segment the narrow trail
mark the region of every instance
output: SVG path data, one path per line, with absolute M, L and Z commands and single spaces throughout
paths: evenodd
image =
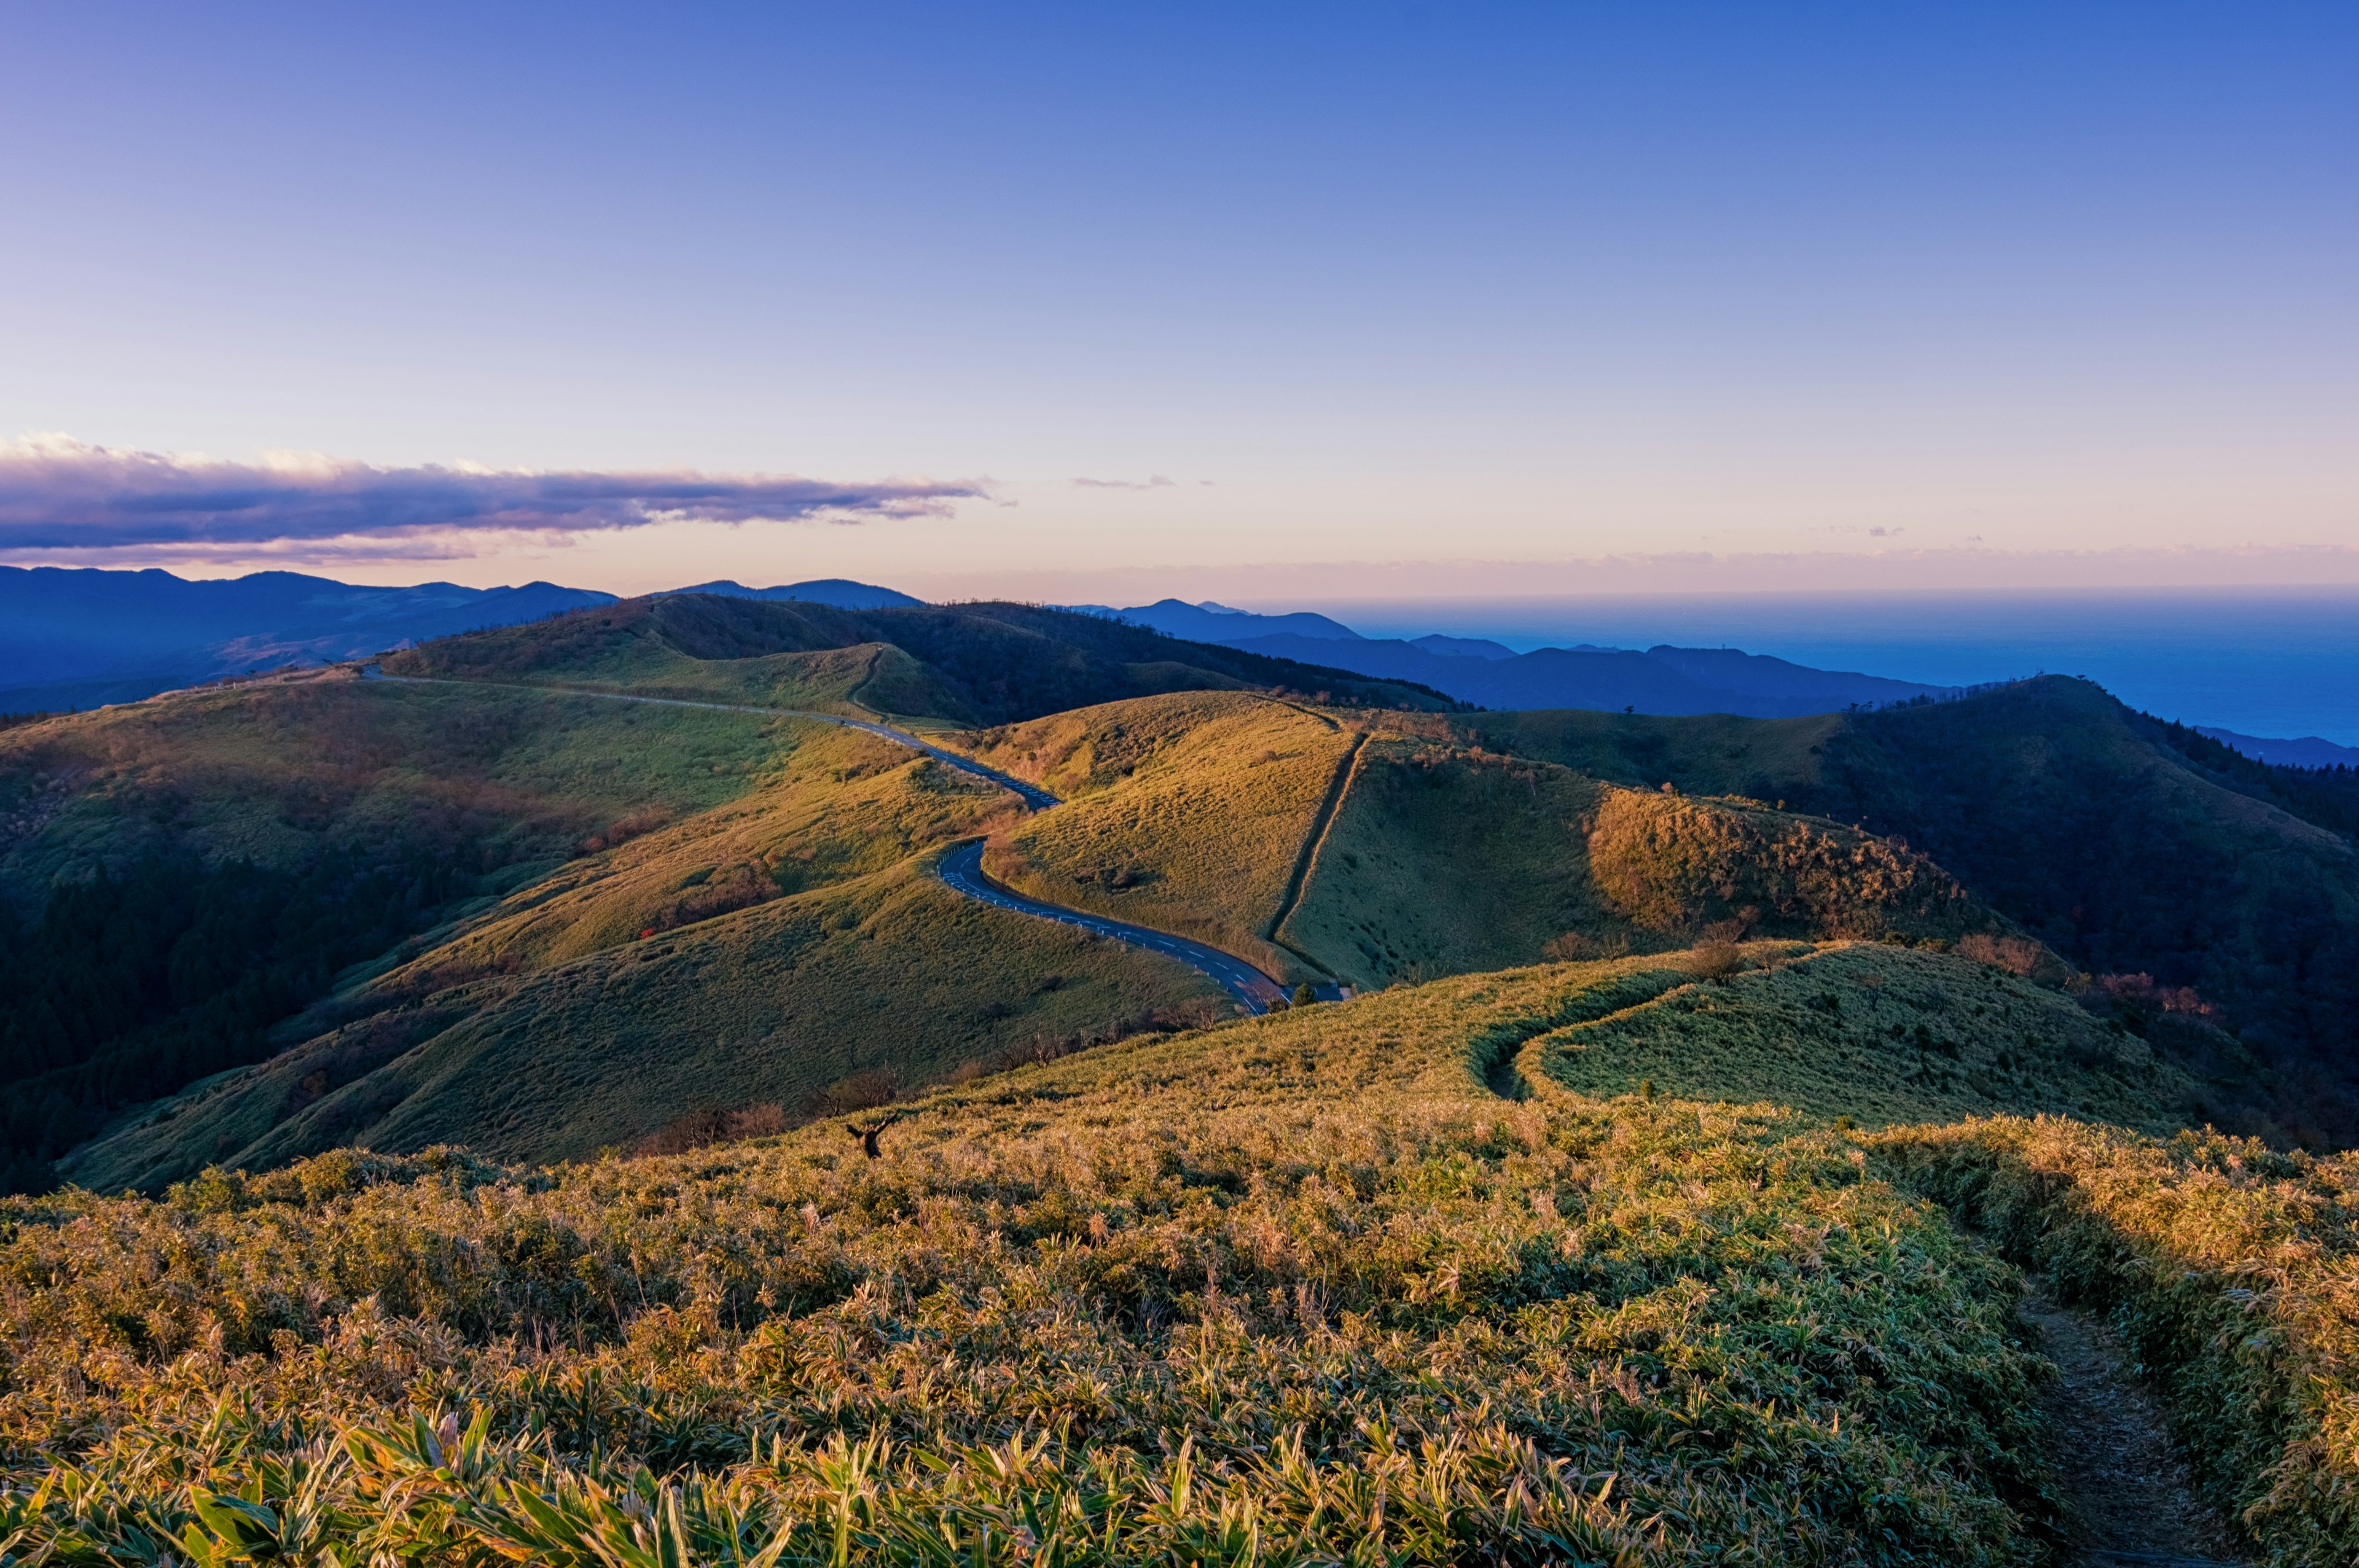
M 991 879 L 981 869 L 982 843 L 978 841 L 955 849 L 937 864 L 940 880 L 955 892 L 993 906 L 1077 926 L 1180 961 L 1213 979 L 1254 1014 L 1265 1013 L 1288 993 L 1277 980 L 1244 960 L 1202 943 L 1016 894 Z M 1041 788 L 886 724 L 823 712 L 661 697 L 543 686 L 386 676 L 373 665 L 364 668 L 362 679 L 390 684 L 473 687 L 670 707 L 799 719 L 862 730 L 916 751 L 1016 794 L 1032 812 L 1060 805 L 1060 798 Z M 1333 987 L 1320 988 L 1322 1000 L 1335 1000 Z
M 1283 946 L 1321 972 L 1329 972 L 1326 967 L 1284 940 L 1282 931 L 1297 909 L 1310 873 L 1356 772 L 1368 738 L 1364 731 L 1355 735 L 1351 745 L 1338 763 L 1289 874 L 1278 907 L 1266 930 L 1266 938 Z
M 2038 1276 L 2028 1276 L 2019 1312 L 2061 1374 L 2048 1398 L 2061 1488 L 2071 1511 L 2071 1553 L 2064 1560 L 2089 1568 L 2243 1568 L 2232 1537 L 2217 1516 L 2196 1497 L 2187 1470 L 2169 1443 L 2160 1400 L 2127 1372 L 2127 1352 L 2112 1328 L 2100 1315 L 2060 1304 Z

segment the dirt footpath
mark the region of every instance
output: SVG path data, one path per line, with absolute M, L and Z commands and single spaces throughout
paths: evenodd
M 2030 1275 L 2020 1308 L 2021 1318 L 2038 1330 L 2040 1346 L 2056 1362 L 2062 1378 L 2049 1398 L 2063 1487 L 2073 1514 L 2073 1543 L 2085 1568 L 2201 1568 L 2242 1564 L 2234 1541 L 2217 1516 L 2195 1496 L 2187 1469 L 2169 1445 L 2160 1401 L 2129 1373 L 2129 1355 L 2109 1324 L 2097 1314 L 2063 1306 L 2046 1293 L 2044 1280 Z

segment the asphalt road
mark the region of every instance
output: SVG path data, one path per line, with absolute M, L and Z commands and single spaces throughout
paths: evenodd
M 988 877 L 981 864 L 984 844 L 979 840 L 958 846 L 942 858 L 939 869 L 943 881 L 962 894 L 998 907 L 1063 923 L 1178 959 L 1212 978 L 1256 1015 L 1287 994 L 1277 983 L 1257 968 L 1221 950 L 1187 938 L 1031 899 L 1010 890 Z
M 1214 979 L 1256 1015 L 1288 994 L 1277 982 L 1256 968 L 1219 949 L 1183 937 L 1059 906 L 1015 893 L 988 878 L 981 869 L 982 842 L 956 848 L 940 862 L 940 879 L 956 892 L 997 907 L 1067 924 L 1177 959 Z M 472 686 L 673 707 L 795 718 L 864 730 L 920 752 L 1013 792 L 1036 812 L 1060 804 L 1060 799 L 1043 789 L 929 742 L 909 732 L 882 723 L 812 711 L 714 703 L 520 684 L 389 676 L 372 665 L 364 668 L 361 678 L 389 683 Z M 1321 1000 L 1333 1000 L 1337 993 L 1332 986 L 1319 988 Z

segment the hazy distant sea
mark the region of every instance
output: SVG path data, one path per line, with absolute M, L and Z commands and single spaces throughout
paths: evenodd
M 1763 595 L 1339 601 L 1283 606 L 1321 611 L 1371 637 L 1414 636 L 1430 633 L 1490 638 L 1520 651 L 1552 644 L 1731 646 L 1815 666 L 1942 684 L 1973 684 L 2048 672 L 2089 676 L 2134 707 L 2163 717 L 2267 738 L 2315 737 L 2359 746 L 2359 589 L 2326 590 L 2292 590 Z

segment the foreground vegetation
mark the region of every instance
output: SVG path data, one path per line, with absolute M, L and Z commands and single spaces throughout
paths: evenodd
M 832 1126 L 698 1154 L 532 1172 L 449 1152 L 406 1158 L 339 1152 L 259 1177 L 212 1173 L 156 1203 L 73 1194 L 10 1202 L 0 1291 L 1 1419 L 19 1554 L 53 1549 L 125 1562 L 161 1549 L 220 1561 L 337 1549 L 413 1560 L 650 1561 L 1128 1561 L 2032 1562 L 2053 1529 L 2042 1489 L 2036 1357 L 2016 1340 L 2009 1273 L 1928 1206 L 1874 1179 L 1854 1138 L 1776 1111 L 1636 1098 L 1500 1100 L 1482 1076 L 1503 1052 L 1598 1008 L 1600 988 L 1653 984 L 1628 960 L 1470 979 L 1083 1054 L 921 1100 L 872 1163 Z
M 2067 1297 L 2108 1313 L 2141 1364 L 2168 1394 L 2184 1451 L 2210 1498 L 2262 1547 L 2270 1563 L 2329 1565 L 2359 1562 L 2359 1155 L 2316 1158 L 2207 1130 L 2161 1139 L 2073 1121 L 2004 1117 L 1940 1128 L 1899 1129 L 1872 1141 L 1878 1169 L 1950 1206 L 2022 1263 L 2043 1270 Z

